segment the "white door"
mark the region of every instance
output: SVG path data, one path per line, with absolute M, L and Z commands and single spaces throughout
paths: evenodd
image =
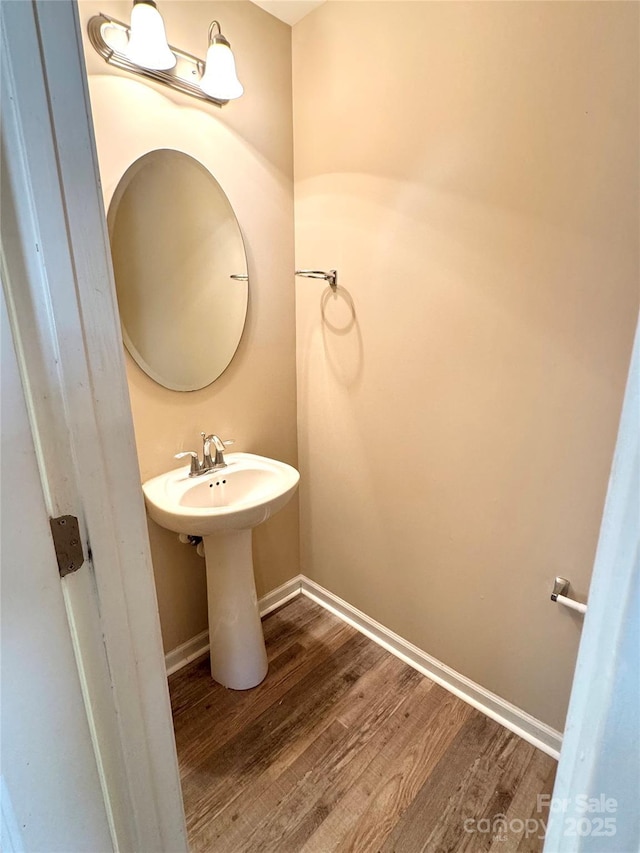
M 1 308 L 1 453 L 2 457 L 1 512 L 2 553 L 1 600 L 2 697 L 0 723 L 2 735 L 1 762 L 3 781 L 3 849 L 21 851 L 109 851 L 113 846 L 77 668 L 27 411 L 3 294 Z
M 0 106 L 3 318 L 2 455 L 2 689 L 2 831 L 12 834 L 6 846 L 41 853 L 109 850 L 182 853 L 188 849 L 143 500 L 141 491 L 86 86 L 77 10 L 72 0 L 0 2 Z M 48 516 L 77 515 L 85 559 L 82 569 L 60 580 L 53 556 Z
M 593 853 L 637 853 L 640 846 L 640 608 L 640 326 L 636 338 L 589 595 L 588 607 L 576 667 L 569 709 L 554 791 L 545 846 L 546 853 L 565 853 L 581 851 Z

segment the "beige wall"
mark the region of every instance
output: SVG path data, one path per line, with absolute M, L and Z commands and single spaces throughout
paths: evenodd
M 176 466 L 173 455 L 183 449 L 199 449 L 202 429 L 237 441 L 234 449 L 266 455 L 297 465 L 293 266 L 293 216 L 290 28 L 249 2 L 199 2 L 163 0 L 161 7 L 170 42 L 198 56 L 205 56 L 207 27 L 215 16 L 232 44 L 246 95 L 220 110 L 160 86 L 149 85 L 106 65 L 84 38 L 101 176 L 107 205 L 126 167 L 145 152 L 164 147 L 180 149 L 200 160 L 221 184 L 237 213 L 247 248 L 250 283 L 250 303 L 246 327 L 236 356 L 222 377 L 203 391 L 188 393 L 171 392 L 155 384 L 127 357 L 127 368 L 142 480 Z M 165 650 L 169 650 L 207 628 L 205 562 L 173 535 L 150 522 L 150 537 Z M 254 533 L 254 555 L 258 595 L 274 588 L 299 571 L 297 500 Z M 131 2 L 83 2 L 79 6 L 83 31 L 90 16 L 101 11 L 128 22 Z
M 638 5 L 633 3 L 328 2 L 293 29 L 297 265 L 338 269 L 341 288 L 335 297 L 319 283 L 300 278 L 296 283 L 302 571 L 437 658 L 554 727 L 562 729 L 581 626 L 580 617 L 548 602 L 554 574 L 569 576 L 579 598 L 587 594 L 637 313 L 638 295 Z
M 373 3 L 329 2 L 293 28 L 296 176 L 296 264 L 339 269 L 341 288 L 336 297 L 314 280 L 297 280 L 298 388 L 302 518 L 302 571 L 450 666 L 557 728 L 562 727 L 581 625 L 580 618 L 548 603 L 553 575 L 569 576 L 579 597 L 587 592 L 637 310 L 638 234 L 638 5 L 628 3 Z M 251 286 L 248 322 L 238 353 L 223 377 L 204 391 L 181 395 L 155 385 L 128 359 L 128 375 L 143 480 L 168 468 L 176 451 L 197 446 L 201 428 L 237 439 L 236 448 L 271 455 L 296 465 L 290 29 L 248 2 L 162 1 L 171 42 L 202 56 L 207 25 L 215 15 L 232 43 L 246 95 L 221 111 L 109 68 L 89 47 L 86 52 L 102 179 L 107 204 L 129 162 L 154 147 L 176 147 L 200 159 L 220 182 L 235 208 L 247 244 Z M 207 627 L 204 562 L 153 523 L 150 531 L 165 648 L 170 649 Z M 257 530 L 254 543 L 258 591 L 262 595 L 299 571 L 296 503 Z M 130 2 L 81 0 L 81 23 L 100 10 L 127 21 Z

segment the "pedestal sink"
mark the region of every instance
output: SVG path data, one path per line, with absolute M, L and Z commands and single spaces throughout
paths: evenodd
M 254 580 L 251 541 L 251 529 L 269 518 L 289 501 L 299 482 L 299 471 L 285 463 L 248 453 L 225 454 L 227 466 L 191 479 L 188 468 L 175 469 L 147 481 L 142 486 L 149 516 L 158 524 L 171 531 L 203 537 L 206 565 L 211 669 L 212 678 L 227 687 L 240 690 L 256 686 L 265 678 L 268 666 Z

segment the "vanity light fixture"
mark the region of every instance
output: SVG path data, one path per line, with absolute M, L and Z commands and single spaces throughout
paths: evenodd
M 133 6 L 131 17 L 129 38 L 126 50 L 126 55 L 131 62 L 144 68 L 156 70 L 167 70 L 173 68 L 177 61 L 168 44 L 163 20 L 158 10 L 154 0 L 133 0 Z
M 130 26 L 101 13 L 92 17 L 87 26 L 90 41 L 94 48 L 107 63 L 116 67 L 163 84 L 220 107 L 243 94 L 243 88 L 237 77 L 234 58 L 228 41 L 221 33 L 220 24 L 215 20 L 209 27 L 209 44 L 206 62 L 167 43 L 163 20 L 157 9 L 155 0 L 134 0 Z
M 208 45 L 205 72 L 200 82 L 200 86 L 205 93 L 217 99 L 231 100 L 240 97 L 243 93 L 244 89 L 237 76 L 234 57 L 227 39 L 223 36 L 219 22 L 214 20 L 209 27 L 208 36 Z M 214 34 L 214 29 L 217 25 L 218 32 Z

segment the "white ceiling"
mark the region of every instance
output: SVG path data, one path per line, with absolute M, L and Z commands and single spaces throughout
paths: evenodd
M 254 3 L 281 20 L 292 26 L 304 17 L 314 9 L 322 4 L 326 0 L 253 0 Z

